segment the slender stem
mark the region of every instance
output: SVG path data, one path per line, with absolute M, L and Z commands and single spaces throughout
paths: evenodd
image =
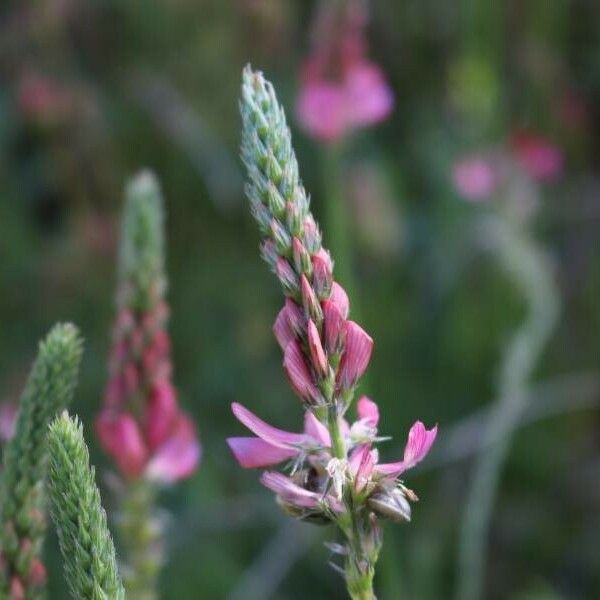
M 328 410 L 328 427 L 331 439 L 333 457 L 340 459 L 346 459 L 346 450 L 344 440 L 340 428 L 339 417 L 336 403 L 331 403 Z
M 157 489 L 152 484 L 143 480 L 129 483 L 122 499 L 122 509 L 119 521 L 120 532 L 126 556 L 126 564 L 122 565 L 124 583 L 127 593 L 127 597 L 131 600 L 156 600 L 158 596 L 158 576 L 164 560 L 163 525 L 161 517 L 156 513 L 155 502 Z
M 522 228 L 503 219 L 495 223 L 492 233 L 498 255 L 504 267 L 525 297 L 528 307 L 528 317 L 514 335 L 507 349 L 502 365 L 499 380 L 499 396 L 492 410 L 485 433 L 484 448 L 477 463 L 473 480 L 468 496 L 463 519 L 459 550 L 460 570 L 456 597 L 462 600 L 477 600 L 482 597 L 486 541 L 502 466 L 510 447 L 512 435 L 522 414 L 527 407 L 527 382 L 556 322 L 559 306 L 558 292 L 553 281 L 553 272 L 549 260 Z

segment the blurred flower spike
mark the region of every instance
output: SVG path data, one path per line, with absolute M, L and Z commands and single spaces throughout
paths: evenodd
M 341 7 L 333 3 L 323 3 L 316 18 L 312 52 L 303 65 L 301 72 L 300 90 L 297 103 L 297 114 L 300 125 L 308 134 L 321 141 L 331 143 L 339 141 L 353 130 L 375 124 L 387 118 L 393 109 L 394 98 L 381 67 L 366 58 L 367 46 L 365 35 L 367 20 L 366 11 L 362 3 L 351 1 Z
M 169 311 L 164 296 L 166 281 L 164 270 L 163 215 L 162 198 L 155 178 L 147 171 L 136 177 L 128 188 L 123 224 L 118 295 L 118 310 L 113 333 L 113 344 L 109 366 L 110 378 L 105 392 L 104 406 L 96 422 L 97 432 L 102 445 L 115 461 L 121 473 L 129 479 L 145 478 L 166 484 L 189 477 L 197 467 L 201 456 L 201 447 L 192 421 L 178 406 L 176 391 L 171 381 L 170 339 L 166 329 Z

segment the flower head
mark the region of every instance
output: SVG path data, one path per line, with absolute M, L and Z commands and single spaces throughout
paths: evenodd
M 110 375 L 105 394 L 105 402 L 96 423 L 96 430 L 102 446 L 113 458 L 122 474 L 133 479 L 143 477 L 167 484 L 191 476 L 201 458 L 201 448 L 192 422 L 178 406 L 176 391 L 171 381 L 170 342 L 166 327 L 169 312 L 163 296 L 166 285 L 164 267 L 161 199 L 156 181 L 149 173 L 141 173 L 129 187 L 124 219 L 118 298 L 119 309 L 115 322 L 109 369 Z

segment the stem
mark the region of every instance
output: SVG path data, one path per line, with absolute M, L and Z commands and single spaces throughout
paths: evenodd
M 328 427 L 331 439 L 333 457 L 340 459 L 346 459 L 346 452 L 344 440 L 340 428 L 338 412 L 336 403 L 332 402 L 329 406 L 328 413 Z
M 143 479 L 128 483 L 122 499 L 122 509 L 119 521 L 120 533 L 126 556 L 126 564 L 122 565 L 124 583 L 127 593 L 127 597 L 131 600 L 154 600 L 158 598 L 157 582 L 159 573 L 164 561 L 163 523 L 155 508 L 156 487 Z
M 550 262 L 525 231 L 518 226 L 503 219 L 495 223 L 493 232 L 496 248 L 503 266 L 525 297 L 528 307 L 528 317 L 514 335 L 504 356 L 499 379 L 499 397 L 492 409 L 484 436 L 483 450 L 477 464 L 465 508 L 459 548 L 460 570 L 456 597 L 462 600 L 476 600 L 482 597 L 486 541 L 502 466 L 510 447 L 512 434 L 523 412 L 527 407 L 527 382 L 552 331 L 558 315 L 559 301 Z

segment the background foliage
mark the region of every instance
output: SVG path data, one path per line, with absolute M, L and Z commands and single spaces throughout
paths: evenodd
M 249 61 L 272 78 L 292 122 L 298 70 L 307 50 L 313 3 L 288 0 L 48 0 L 44 3 L 6 0 L 0 9 L 0 286 L 0 383 L 4 400 L 16 400 L 39 337 L 57 320 L 76 321 L 86 339 L 82 378 L 73 409 L 81 416 L 99 474 L 108 463 L 93 441 L 92 418 L 97 413 L 105 380 L 115 277 L 116 234 L 125 177 L 144 165 L 157 171 L 167 202 L 168 261 L 176 380 L 182 403 L 199 424 L 205 452 L 200 472 L 165 497 L 172 513 L 172 557 L 163 574 L 164 598 L 306 598 L 342 598 L 342 584 L 326 566 L 325 531 L 287 522 L 251 473 L 236 467 L 223 438 L 241 432 L 228 407 L 236 399 L 285 429 L 297 425 L 301 407 L 287 387 L 270 327 L 281 302 L 279 289 L 257 255 L 258 236 L 242 195 L 237 102 L 241 69 Z M 504 473 L 490 540 L 487 582 L 488 598 L 593 598 L 600 593 L 599 447 L 600 259 L 598 244 L 599 182 L 600 5 L 583 0 L 483 2 L 371 2 L 371 54 L 383 67 L 396 93 L 396 108 L 388 122 L 351 138 L 344 150 L 348 209 L 353 211 L 355 257 L 363 324 L 377 342 L 367 386 L 383 410 L 382 431 L 399 437 L 417 417 L 447 433 L 493 400 L 496 368 L 504 342 L 523 314 L 523 304 L 493 259 L 476 242 L 478 209 L 460 200 L 451 184 L 451 164 L 465 153 L 504 143 L 514 129 L 528 127 L 552 137 L 566 154 L 565 174 L 558 183 L 545 187 L 535 233 L 554 256 L 564 305 L 560 322 L 535 378 L 544 384 L 536 398 L 561 404 L 561 413 L 521 427 Z M 422 496 L 410 527 L 388 526 L 377 582 L 383 599 L 448 597 L 455 584 L 457 535 L 471 460 L 452 460 L 447 438 L 441 437 L 435 453 L 410 482 Z M 318 216 L 323 210 L 322 155 L 317 143 L 294 131 L 301 171 Z M 48 546 L 51 598 L 66 597 L 55 538 Z M 31 101 L 31 88 L 46 84 L 43 107 Z M 397 456 L 401 440 L 395 439 L 387 457 Z M 110 492 L 103 488 L 105 503 L 110 513 Z M 471 429 L 459 439 L 468 446 Z

